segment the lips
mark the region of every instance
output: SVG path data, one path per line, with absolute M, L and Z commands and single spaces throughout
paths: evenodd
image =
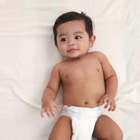
M 73 48 L 67 51 L 71 53 L 72 52 L 74 52 L 78 50 Z

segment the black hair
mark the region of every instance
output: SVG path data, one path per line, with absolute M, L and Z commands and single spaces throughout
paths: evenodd
M 85 27 L 87 34 L 88 32 L 89 38 L 93 35 L 93 27 L 92 23 L 93 25 L 91 18 L 86 15 L 85 13 L 81 12 L 82 13 L 72 12 L 68 12 L 66 13 L 65 13 L 59 16 L 56 20 L 53 27 L 54 39 L 54 41 L 57 45 L 57 38 L 56 40 L 57 34 L 57 30 L 58 26 L 69 21 L 78 20 L 83 20 L 85 24 Z

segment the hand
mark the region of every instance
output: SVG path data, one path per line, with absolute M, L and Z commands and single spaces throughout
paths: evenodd
M 99 104 L 100 105 L 102 105 L 106 103 L 105 107 L 103 108 L 107 108 L 110 104 L 110 109 L 109 107 L 108 111 L 115 111 L 116 107 L 115 101 L 113 96 L 110 94 L 106 94 L 100 99 Z
M 44 115 L 43 115 L 45 111 L 50 119 L 51 115 L 52 113 L 52 115 L 55 119 L 54 108 L 56 108 L 59 112 L 60 110 L 60 109 L 58 105 L 53 101 L 46 101 L 42 103 L 42 109 L 40 114 L 43 119 L 44 117 Z

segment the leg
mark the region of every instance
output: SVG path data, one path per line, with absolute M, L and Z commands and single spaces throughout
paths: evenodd
M 102 140 L 123 140 L 123 134 L 120 128 L 119 127 L 112 119 L 105 115 L 101 115 L 98 119 L 95 125 L 94 132 L 93 131 L 93 136 Z
M 70 118 L 66 116 L 61 116 L 58 120 L 54 126 L 50 135 L 49 140 L 71 140 L 72 133 L 71 122 Z

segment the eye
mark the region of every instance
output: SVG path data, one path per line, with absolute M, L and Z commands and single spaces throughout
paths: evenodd
M 62 38 L 61 41 L 63 42 L 67 40 L 66 38 Z
M 83 37 L 77 36 L 76 35 L 75 39 L 81 39 Z

